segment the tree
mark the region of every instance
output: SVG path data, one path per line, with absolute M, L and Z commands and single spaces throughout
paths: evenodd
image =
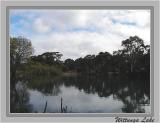
M 98 72 L 107 73 L 111 71 L 111 65 L 112 55 L 108 52 L 100 52 L 96 57 L 95 62 L 96 60 L 96 71 Z
M 85 66 L 83 58 L 79 58 L 75 60 L 75 69 L 78 70 L 76 71 L 81 73 L 84 72 L 85 68 Z
M 123 51 L 121 50 L 117 50 L 119 51 L 114 51 L 113 54 L 112 62 L 112 66 L 114 70 L 113 69 L 114 72 L 123 73 L 126 71 L 125 59 L 124 58 Z
M 15 38 L 17 37 L 10 38 L 10 56 L 11 64 L 19 64 L 27 62 L 27 59 L 31 56 L 33 52 L 33 48 L 30 40 L 26 38 L 19 36 L 20 37 Z
M 86 55 L 83 59 L 83 60 L 85 64 L 85 69 L 86 67 L 85 71 L 89 73 L 89 74 L 94 72 L 95 66 L 95 55 Z
M 73 70 L 74 68 L 74 60 L 72 59 L 67 59 L 64 61 L 64 65 L 68 68 L 66 69 Z
M 41 55 L 42 57 L 47 59 L 48 60 L 53 60 L 55 63 L 55 61 L 59 61 L 61 58 L 62 56 L 63 55 L 58 52 L 46 52 Z
M 33 48 L 30 40 L 23 37 L 14 37 L 12 38 L 11 36 L 10 41 L 10 67 L 11 83 L 11 87 L 15 88 L 14 87 L 17 80 L 15 79 L 17 79 L 16 72 L 20 67 L 20 66 L 22 63 L 26 63 L 29 58 L 32 54 L 33 52 Z
M 133 72 L 134 70 L 135 65 L 137 61 L 138 56 L 143 55 L 146 51 L 146 46 L 144 44 L 143 40 L 141 39 L 137 36 L 135 36 L 131 37 L 133 36 L 129 37 L 130 38 L 123 41 L 122 42 L 122 46 L 124 47 L 123 50 L 123 54 L 125 55 L 126 59 L 129 64 L 130 68 L 130 72 Z
M 31 57 L 32 61 L 37 61 L 42 63 L 51 65 L 56 63 L 57 64 L 61 63 L 60 58 L 61 60 L 62 54 L 58 52 L 46 52 L 42 54 L 37 56 L 33 56 Z

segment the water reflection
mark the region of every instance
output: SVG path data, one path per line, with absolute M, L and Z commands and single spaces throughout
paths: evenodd
M 70 86 L 72 87 L 67 87 L 63 85 L 60 87 L 61 93 L 57 96 L 45 96 L 41 93 L 37 91 L 30 90 L 30 95 L 31 93 L 30 99 L 30 103 L 33 104 L 34 109 L 33 109 L 34 111 L 43 112 L 43 109 L 45 104 L 45 100 L 47 100 L 48 104 L 47 109 L 46 111 L 51 113 L 52 112 L 61 112 L 60 108 L 60 104 L 61 96 L 63 99 L 63 104 L 68 106 L 67 107 L 68 113 L 88 113 L 93 113 L 97 112 L 102 113 L 109 112 L 107 113 L 117 112 L 117 113 L 121 112 L 121 108 L 123 107 L 123 103 L 121 101 L 117 100 L 113 100 L 112 95 L 106 98 L 104 97 L 100 97 L 96 94 L 86 94 L 83 90 L 79 91 L 76 87 Z M 41 101 L 41 102 L 39 101 L 40 99 Z
M 55 78 L 51 77 L 37 77 L 33 78 L 26 83 L 25 89 L 29 94 L 24 95 L 28 100 L 28 104 L 32 105 L 32 111 L 28 110 L 31 112 L 43 112 L 46 102 L 47 102 L 46 112 L 59 113 L 61 112 L 61 98 L 63 98 L 63 105 L 67 107 L 67 112 L 78 113 L 118 113 L 122 112 L 131 113 L 141 113 L 150 112 L 150 93 L 149 89 L 150 87 L 149 83 L 145 77 L 138 78 L 122 77 L 115 75 L 111 76 L 89 76 L 59 77 Z
M 11 112 L 12 113 L 16 112 L 19 113 L 23 113 L 30 112 L 32 111 L 32 107 L 29 103 L 29 97 L 30 97 L 27 86 L 26 85 L 26 84 L 20 81 L 19 80 L 15 86 L 16 87 L 12 89 L 11 93 L 10 97 L 11 96 L 10 104 Z

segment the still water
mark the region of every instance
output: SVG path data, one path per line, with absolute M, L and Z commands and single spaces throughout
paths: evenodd
M 150 96 L 149 86 L 148 82 L 144 79 L 139 79 L 137 80 L 114 76 L 110 77 L 99 77 L 91 76 L 87 77 L 81 76 L 79 77 L 67 77 L 55 78 L 49 77 L 43 78 L 45 77 L 39 77 L 35 78 L 31 81 L 24 82 L 20 81 L 17 84 L 17 91 L 25 91 L 26 95 L 24 96 L 29 100 L 25 101 L 26 108 L 28 105 L 29 112 L 44 113 L 42 112 L 55 113 L 61 113 L 63 107 L 66 113 L 123 113 L 121 112 L 128 113 L 150 113 L 151 109 L 150 104 Z

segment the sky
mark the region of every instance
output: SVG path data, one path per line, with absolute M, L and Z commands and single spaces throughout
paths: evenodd
M 63 54 L 62 60 L 69 58 L 75 59 L 81 57 L 83 57 L 89 54 L 94 54 L 96 55 L 100 52 L 104 52 L 106 51 L 112 54 L 115 50 L 122 49 L 121 44 L 122 41 L 132 36 L 136 35 L 143 39 L 145 44 L 150 44 L 150 10 L 56 10 L 50 9 L 46 10 L 42 9 L 25 9 L 27 10 L 19 9 L 11 9 L 10 12 L 10 36 L 12 37 L 23 36 L 31 40 L 32 44 L 34 48 L 34 55 L 39 55 L 45 52 L 59 52 Z

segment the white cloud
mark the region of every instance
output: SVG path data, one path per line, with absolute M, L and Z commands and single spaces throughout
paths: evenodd
M 50 32 L 52 28 L 51 24 L 46 21 L 42 18 L 39 18 L 35 19 L 35 20 L 33 24 L 33 28 L 36 32 L 41 33 L 45 33 Z
M 54 33 L 47 35 L 43 35 L 35 37 L 32 38 L 33 46 L 34 46 L 36 50 L 35 54 L 40 54 L 44 52 L 45 51 L 57 51 L 61 52 L 64 56 L 63 59 L 69 58 L 73 58 L 74 59 L 79 57 L 83 57 L 88 54 L 97 54 L 102 51 L 107 51 L 111 53 L 116 49 L 120 47 L 120 42 L 118 42 L 123 40 L 123 38 L 115 36 L 116 35 L 111 34 L 103 35 L 99 33 L 85 32 L 74 32 L 70 33 L 66 32 L 67 33 Z M 41 50 L 42 49 L 44 50 Z
M 121 41 L 126 39 L 130 36 L 136 35 L 143 39 L 146 44 L 150 44 L 150 10 L 23 10 L 23 12 L 19 10 L 15 10 L 12 16 L 15 16 L 19 15 L 25 18 L 32 20 L 32 27 L 31 32 L 34 33 L 30 36 L 33 45 L 35 49 L 35 54 L 40 54 L 47 51 L 59 51 L 64 55 L 63 59 L 68 58 L 72 58 L 74 59 L 79 57 L 83 57 L 88 54 L 96 54 L 102 51 L 107 51 L 111 53 L 113 51 L 121 48 Z M 28 29 L 23 31 L 23 33 L 31 30 Z

